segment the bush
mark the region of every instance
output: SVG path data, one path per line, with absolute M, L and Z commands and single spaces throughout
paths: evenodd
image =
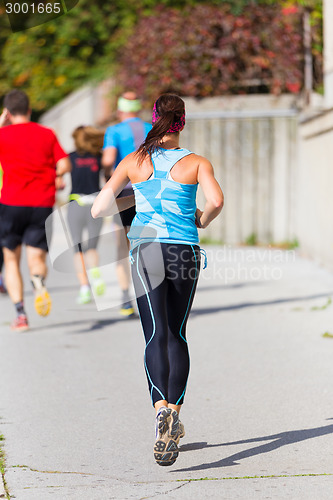
M 160 92 L 172 91 L 188 96 L 201 97 L 232 94 L 259 93 L 268 93 L 279 94 L 283 92 L 298 93 L 303 87 L 303 46 L 302 7 L 295 5 L 283 8 L 276 1 L 273 5 L 247 5 L 238 16 L 233 13 L 229 4 L 223 4 L 219 6 L 199 4 L 180 10 L 161 7 L 157 8 L 152 15 L 141 17 L 132 35 L 122 50 L 119 62 L 118 82 L 121 88 L 133 88 L 152 101 Z M 317 67 L 321 66 L 321 55 L 318 50 L 316 54 Z

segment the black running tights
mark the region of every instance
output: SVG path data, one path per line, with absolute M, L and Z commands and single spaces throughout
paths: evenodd
M 179 405 L 183 404 L 190 364 L 188 346 L 186 338 L 186 325 L 191 308 L 197 284 L 200 268 L 200 247 L 195 245 L 160 243 L 155 242 L 142 244 L 135 248 L 132 254 L 132 276 L 136 294 L 136 298 L 146 343 L 144 359 L 145 367 L 151 399 L 153 405 L 160 400 L 165 400 L 172 404 Z

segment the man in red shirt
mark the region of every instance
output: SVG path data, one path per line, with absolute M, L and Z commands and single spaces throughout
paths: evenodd
M 11 326 L 13 330 L 24 331 L 29 328 L 23 300 L 23 284 L 20 268 L 20 261 L 22 244 L 26 245 L 27 260 L 33 286 L 35 290 L 35 308 L 38 314 L 45 316 L 49 314 L 51 307 L 51 300 L 44 283 L 47 273 L 46 259 L 47 249 L 47 242 L 44 222 L 51 213 L 55 200 L 56 185 L 61 188 L 63 174 L 70 171 L 70 162 L 52 130 L 30 121 L 31 112 L 27 95 L 19 90 L 13 90 L 4 97 L 4 109 L 0 117 L 0 162 L 3 172 L 3 184 L 1 192 L 0 207 L 1 242 L 4 254 L 6 286 L 10 297 L 16 307 L 17 317 Z

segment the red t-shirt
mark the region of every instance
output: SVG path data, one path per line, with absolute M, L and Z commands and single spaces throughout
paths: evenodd
M 61 147 L 54 132 L 50 129 L 33 122 L 18 124 L 6 126 L 0 129 L 0 162 L 3 172 L 3 183 L 0 200 L 1 204 L 16 206 L 52 207 L 55 201 L 55 189 L 56 163 L 67 155 Z

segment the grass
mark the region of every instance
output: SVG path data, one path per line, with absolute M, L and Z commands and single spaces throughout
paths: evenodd
M 286 240 L 279 243 L 273 242 L 270 243 L 270 247 L 275 248 L 277 248 L 287 250 L 291 250 L 299 247 L 299 243 L 297 239 L 295 238 L 292 240 Z
M 299 243 L 297 239 L 295 238 L 291 240 L 285 240 L 281 242 L 276 242 L 270 241 L 269 244 L 264 244 L 259 242 L 257 234 L 253 232 L 245 239 L 244 244 L 244 245 L 249 246 L 261 246 L 285 250 L 291 250 L 296 248 L 299 247 Z
M 326 333 L 322 334 L 322 337 L 325 338 L 333 338 L 333 334 L 329 332 L 324 332 Z
M 4 436 L 0 434 L 0 473 L 2 477 L 0 480 L 4 481 L 3 482 L 6 495 L 7 499 L 9 500 L 10 498 L 6 483 L 5 478 L 5 453 L 4 453 L 2 445 L 4 441 Z
M 327 309 L 332 303 L 332 298 L 330 297 L 328 297 L 326 302 L 324 305 L 320 306 L 313 306 L 309 309 L 312 311 L 322 311 Z M 294 311 L 303 311 L 305 310 L 304 307 L 295 307 L 290 310 Z M 326 337 L 326 334 L 322 334 L 325 335 Z M 326 333 L 328 333 L 327 331 Z
M 224 245 L 224 244 L 223 240 L 218 239 L 214 239 L 207 237 L 200 237 L 200 242 L 201 244 L 212 245 Z
M 210 478 L 208 477 L 200 478 L 196 478 L 190 479 L 192 478 L 181 479 L 175 480 L 178 482 L 182 482 L 189 481 L 187 482 L 204 481 L 219 481 L 228 480 L 251 479 L 256 479 L 260 478 L 261 479 L 282 478 L 309 477 L 328 476 L 332 476 L 333 474 L 329 473 L 309 473 L 305 474 L 297 474 L 265 475 L 242 476 L 220 477 L 221 478 L 214 477 Z
M 258 239 L 256 233 L 251 233 L 245 240 L 245 245 L 250 246 L 254 246 L 258 245 Z
M 332 301 L 331 297 L 329 297 L 326 303 L 322 306 L 315 306 L 311 307 L 311 310 L 314 311 L 321 311 L 326 309 L 331 305 Z

